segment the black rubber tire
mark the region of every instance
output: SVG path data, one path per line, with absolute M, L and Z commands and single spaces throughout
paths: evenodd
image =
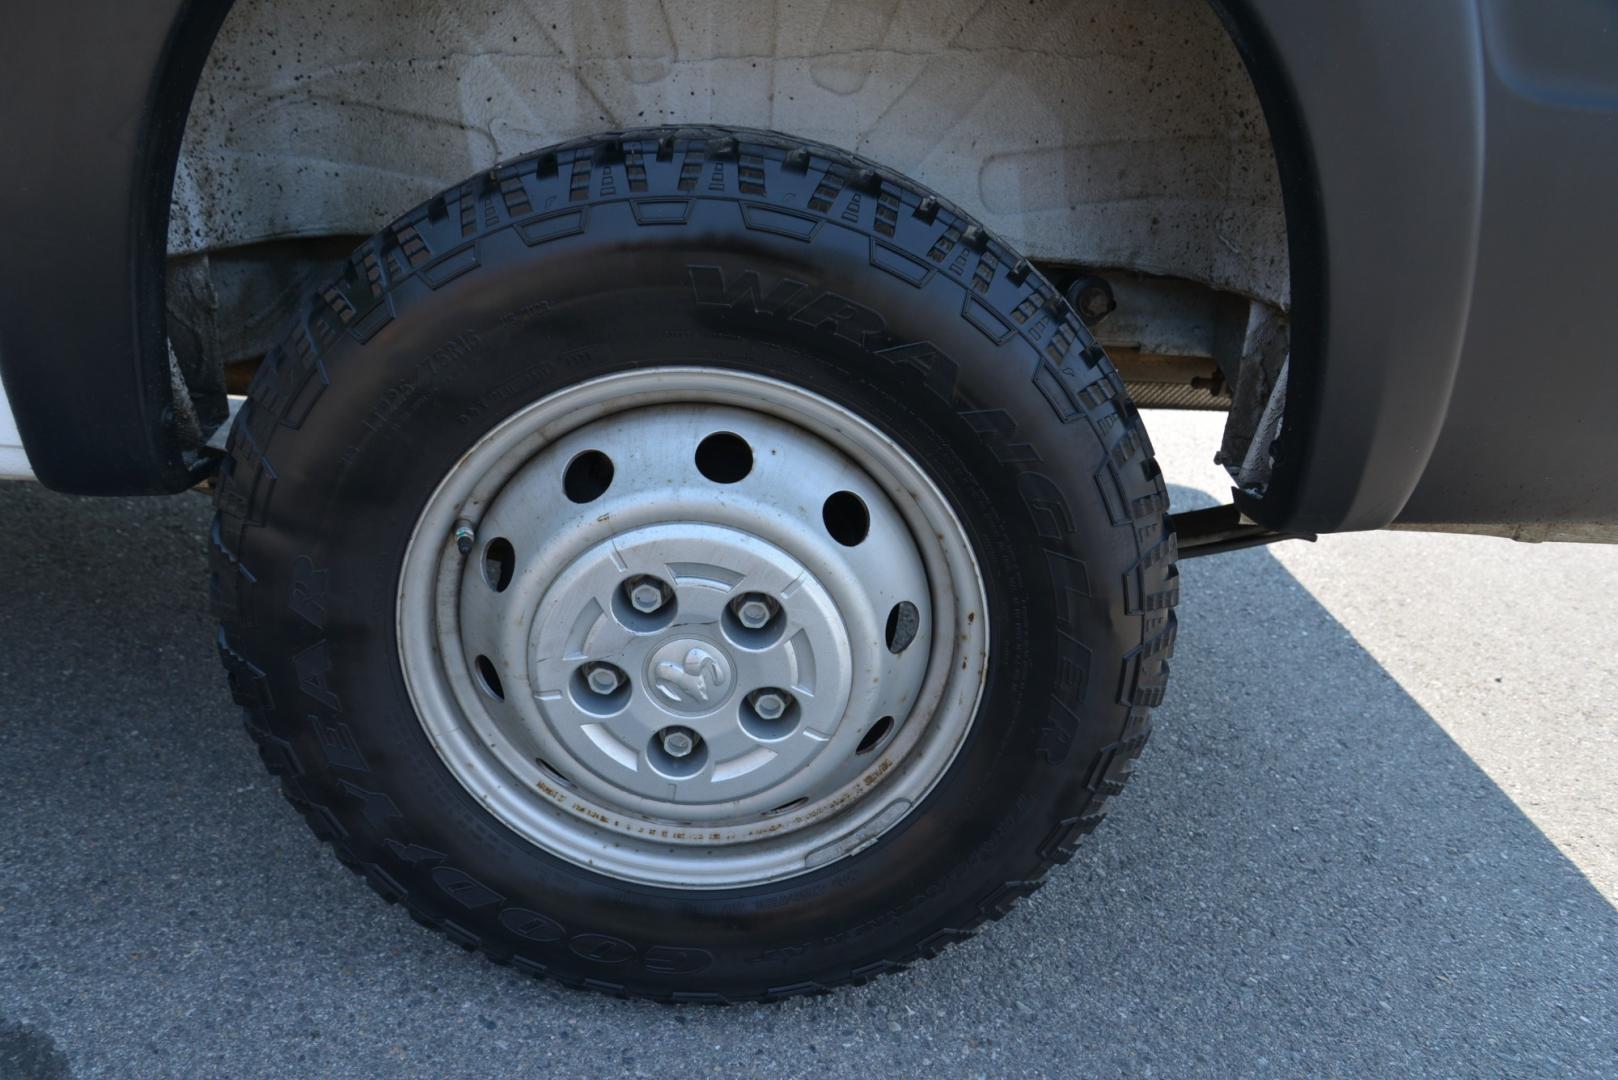
M 236 422 L 219 475 L 213 565 L 221 654 L 262 756 L 313 829 L 381 894 L 469 949 L 573 985 L 666 1000 L 770 999 L 858 981 L 929 955 L 1005 912 L 1068 856 L 1127 778 L 1164 690 L 1178 588 L 1165 488 L 1121 379 L 1053 287 L 993 236 L 920 186 L 850 154 L 764 132 L 659 128 L 571 142 L 505 165 L 430 200 L 363 245 L 265 361 Z M 471 443 L 513 410 L 578 380 L 638 365 L 677 362 L 729 365 L 792 380 L 859 412 L 923 461 L 966 525 L 986 578 L 993 649 L 979 716 L 955 762 L 925 802 L 870 849 L 772 886 L 722 891 L 656 889 L 614 881 L 548 855 L 491 818 L 446 771 L 414 716 L 397 661 L 393 599 L 406 540 L 429 493 Z

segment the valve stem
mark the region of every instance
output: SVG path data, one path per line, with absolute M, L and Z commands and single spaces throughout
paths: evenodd
M 458 550 L 462 556 L 470 554 L 476 538 L 476 529 L 472 522 L 463 518 L 456 521 L 453 531 L 453 536 Z

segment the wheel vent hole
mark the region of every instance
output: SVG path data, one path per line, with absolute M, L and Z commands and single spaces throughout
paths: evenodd
M 606 492 L 612 482 L 615 471 L 612 461 L 606 454 L 596 450 L 588 450 L 577 455 L 568 463 L 563 478 L 564 492 L 572 502 L 582 504 L 594 501 Z
M 568 777 L 546 760 L 542 758 L 534 758 L 535 764 L 555 782 L 568 788 L 573 788 L 574 784 Z
M 479 655 L 475 661 L 475 668 L 483 690 L 493 698 L 497 700 L 504 700 L 503 686 L 493 663 L 487 656 Z
M 808 801 L 808 796 L 802 796 L 765 812 L 763 816 L 767 818 L 782 815 L 803 805 Z
M 860 544 L 868 535 L 870 524 L 869 511 L 861 498 L 850 491 L 839 491 L 828 497 L 823 506 L 823 521 L 828 532 L 838 543 L 850 547 Z
M 856 753 L 861 754 L 869 753 L 884 741 L 893 728 L 895 722 L 893 716 L 882 716 L 865 734 L 858 745 Z
M 515 559 L 514 548 L 510 541 L 503 537 L 496 537 L 485 545 L 483 557 L 483 574 L 486 582 L 495 592 L 503 592 L 510 584 L 514 575 Z
M 919 612 L 915 604 L 903 600 L 891 609 L 886 625 L 886 644 L 891 653 L 900 654 L 912 644 L 919 630 Z
M 703 476 L 716 483 L 728 484 L 737 483 L 749 474 L 753 465 L 753 455 L 749 444 L 738 435 L 728 432 L 718 432 L 705 437 L 697 447 L 695 458 L 696 466 Z

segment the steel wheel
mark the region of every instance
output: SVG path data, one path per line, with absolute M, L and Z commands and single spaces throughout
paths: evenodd
M 983 682 L 989 638 L 981 576 L 962 527 L 919 465 L 874 428 L 835 404 L 783 382 L 733 371 L 665 367 L 597 379 L 550 396 L 503 422 L 456 464 L 426 505 L 406 553 L 398 595 L 398 634 L 404 674 L 424 727 L 452 775 L 504 824 L 544 850 L 607 875 L 647 884 L 699 888 L 757 884 L 790 877 L 849 855 L 874 841 L 921 801 L 950 764 L 970 728 Z

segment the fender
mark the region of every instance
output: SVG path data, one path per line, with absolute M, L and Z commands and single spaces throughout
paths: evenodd
M 1294 0 L 1215 0 L 1255 83 L 1275 145 L 1288 221 L 1294 300 L 1291 384 L 1272 482 L 1263 496 L 1239 499 L 1246 515 L 1276 531 L 1313 533 L 1384 527 L 1403 509 L 1439 439 L 1461 355 L 1477 257 L 1484 157 L 1483 57 L 1475 0 L 1355 0 L 1351 3 L 1298 3 Z
M 84 0 L 73 4 L 24 4 L 8 8 L 6 33 L 0 36 L 0 144 L 6 148 L 6 167 L 0 174 L 0 230 L 7 247 L 0 268 L 0 375 L 35 476 L 55 490 L 88 494 L 170 493 L 195 484 L 201 463 L 184 455 L 174 430 L 164 312 L 164 263 L 171 188 L 190 102 L 212 41 L 231 4 L 212 0 Z

